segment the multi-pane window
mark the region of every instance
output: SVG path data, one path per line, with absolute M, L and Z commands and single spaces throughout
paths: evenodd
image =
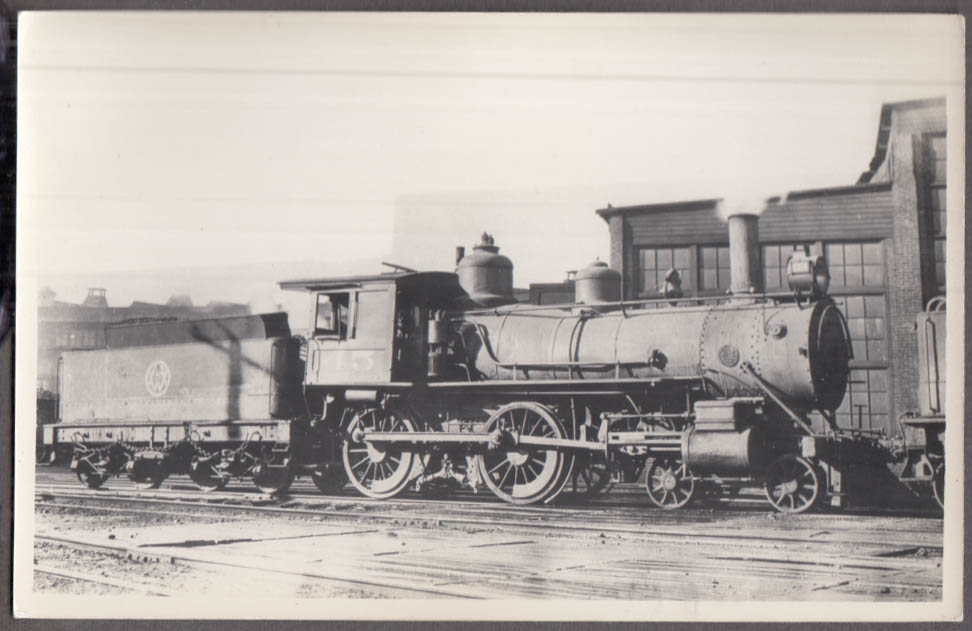
M 877 369 L 854 369 L 850 371 L 848 390 L 842 403 L 836 412 L 838 426 L 846 428 L 878 430 L 885 429 L 890 430 L 889 420 L 888 369 L 879 368 Z
M 887 346 L 886 299 L 882 294 L 871 296 L 847 296 L 839 298 L 836 301 L 846 319 L 853 350 L 854 360 L 884 362 L 888 360 Z
M 927 138 L 929 183 L 928 210 L 931 220 L 931 228 L 933 240 L 936 284 L 940 290 L 944 290 L 946 269 L 945 260 L 945 241 L 947 225 L 946 200 L 946 135 L 934 135 Z
M 826 245 L 826 259 L 831 277 L 831 287 L 884 287 L 884 272 L 882 252 L 882 247 L 880 243 L 831 243 Z
M 935 276 L 938 287 L 944 289 L 946 282 L 946 239 L 935 239 L 934 244 Z
M 787 261 L 793 253 L 798 251 L 802 252 L 806 246 L 802 244 L 793 245 L 767 245 L 762 247 L 762 259 L 764 274 L 765 291 L 770 291 L 787 288 L 785 271 Z
M 716 246 L 712 247 L 702 246 L 699 250 L 700 290 L 726 290 L 730 288 L 730 269 L 729 250 L 728 246 Z
M 640 276 L 639 287 L 641 295 L 658 295 L 663 291 L 667 272 L 672 268 L 677 270 L 681 278 L 682 293 L 689 296 L 693 291 L 693 276 L 691 263 L 690 248 L 644 248 L 639 250 L 639 270 Z

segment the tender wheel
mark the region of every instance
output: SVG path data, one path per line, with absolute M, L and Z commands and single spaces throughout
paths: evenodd
M 136 488 L 144 490 L 159 488 L 167 476 L 167 472 L 162 462 L 155 460 L 142 460 L 135 463 L 129 475 L 130 479 L 135 483 Z
M 378 499 L 390 498 L 404 490 L 409 483 L 416 456 L 413 452 L 403 450 L 402 445 L 394 443 L 377 444 L 364 441 L 363 436 L 366 431 L 387 432 L 415 432 L 415 425 L 410 415 L 395 407 L 389 407 L 385 409 L 367 408 L 356 414 L 349 425 L 343 447 L 344 466 L 348 478 L 356 489 L 366 496 Z
M 335 494 L 341 491 L 345 486 L 348 480 L 347 474 L 342 464 L 322 464 L 312 471 L 311 476 L 316 487 L 324 494 Z
M 507 502 L 515 504 L 528 504 L 540 501 L 552 500 L 563 487 L 566 480 L 562 477 L 568 464 L 565 455 L 555 449 L 533 449 L 526 447 L 500 447 L 482 455 L 479 460 L 479 472 L 481 478 L 494 494 Z M 524 402 L 509 404 L 501 408 L 491 416 L 487 423 L 486 431 L 502 430 L 516 432 L 521 435 L 554 438 L 562 438 L 565 434 L 560 423 L 549 409 L 539 404 Z
M 801 513 L 811 508 L 817 500 L 820 488 L 819 479 L 814 466 L 809 460 L 788 453 L 770 464 L 766 472 L 765 487 L 765 493 L 768 500 L 778 511 L 786 513 Z
M 206 492 L 210 492 L 219 490 L 225 487 L 227 483 L 227 479 L 219 476 L 216 472 L 211 463 L 201 461 L 194 457 L 190 464 L 189 471 L 190 478 L 199 489 Z
M 293 468 L 290 466 L 278 466 L 272 467 L 267 463 L 260 463 L 252 470 L 252 479 L 255 486 L 261 491 L 270 495 L 283 495 L 289 490 L 294 478 Z
M 937 502 L 942 509 L 944 509 L 945 475 L 945 464 L 943 463 L 935 468 L 932 485 L 934 496 Z
M 669 510 L 684 507 L 693 499 L 696 487 L 694 478 L 680 459 L 674 458 L 657 458 L 652 463 L 648 470 L 646 478 L 646 487 L 650 500 L 658 507 Z
M 80 482 L 89 488 L 94 489 L 100 488 L 107 480 L 109 476 L 106 474 L 100 474 L 92 472 L 77 470 L 77 476 Z

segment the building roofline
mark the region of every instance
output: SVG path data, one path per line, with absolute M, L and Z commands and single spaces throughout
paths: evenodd
M 882 182 L 845 185 L 822 188 L 791 191 L 786 194 L 785 199 L 779 196 L 768 197 L 766 203 L 778 205 L 787 201 L 832 196 L 864 194 L 891 190 L 891 183 Z M 665 210 L 681 210 L 686 211 L 714 209 L 722 199 L 717 197 L 710 199 L 688 200 L 666 203 L 655 203 L 649 204 L 599 209 L 594 211 L 606 221 L 611 217 L 616 215 L 645 214 Z
M 700 210 L 715 207 L 722 198 L 712 198 L 710 199 L 686 200 L 628 206 L 614 207 L 609 204 L 607 208 L 598 209 L 594 211 L 606 221 L 612 216 L 620 214 L 642 213 L 676 209 L 689 210 Z
M 937 107 L 944 107 L 947 99 L 943 96 L 923 99 L 886 103 L 882 105 L 879 121 L 879 126 L 874 154 L 866 171 L 861 174 L 858 180 L 859 184 L 869 183 L 878 169 L 885 162 L 892 124 L 892 113 L 896 111 L 904 111 Z

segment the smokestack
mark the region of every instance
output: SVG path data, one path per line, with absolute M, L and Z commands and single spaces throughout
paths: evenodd
M 758 214 L 741 213 L 728 216 L 729 232 L 731 295 L 745 295 L 763 292 L 763 280 L 759 263 Z
M 462 246 L 457 246 L 455 252 L 455 260 L 457 266 L 465 255 L 465 248 Z

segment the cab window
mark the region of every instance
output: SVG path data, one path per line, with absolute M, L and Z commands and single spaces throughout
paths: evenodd
M 344 340 L 348 335 L 349 299 L 350 295 L 347 291 L 342 293 L 318 294 L 315 324 L 315 336 L 323 336 L 336 337 Z

